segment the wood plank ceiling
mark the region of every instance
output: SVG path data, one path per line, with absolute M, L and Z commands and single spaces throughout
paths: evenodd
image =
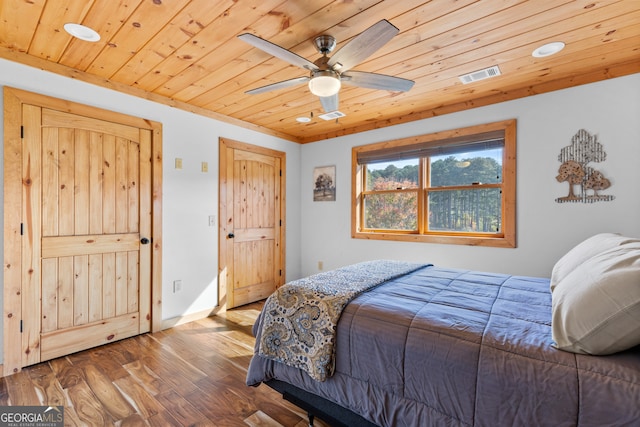
M 302 143 L 349 134 L 606 79 L 640 72 L 640 0 L 338 0 L 189 0 L 1 0 L 0 5 L 0 57 L 167 104 Z M 313 61 L 319 57 L 312 40 L 323 33 L 336 37 L 337 49 L 382 18 L 399 28 L 399 34 L 354 69 L 390 75 L 416 81 L 412 90 L 403 93 L 341 86 L 339 110 L 347 116 L 329 122 L 318 118 L 323 112 L 318 98 L 310 93 L 306 84 L 259 95 L 244 94 L 247 90 L 288 79 L 309 75 L 307 71 L 271 56 L 236 38 L 247 31 Z M 102 38 L 94 43 L 74 39 L 63 30 L 64 23 L 80 23 L 96 30 Z M 496 65 L 502 75 L 463 86 L 458 76 Z M 544 43 L 563 41 L 567 47 L 554 56 L 535 58 L 531 52 Z M 314 115 L 309 123 L 298 123 L 295 118 Z

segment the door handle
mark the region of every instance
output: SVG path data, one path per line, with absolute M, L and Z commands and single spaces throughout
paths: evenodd
M 234 238 L 235 237 L 234 233 L 229 233 L 227 237 L 230 239 Z
M 148 238 L 144 237 L 140 240 L 141 244 L 145 245 L 151 242 L 150 241 Z

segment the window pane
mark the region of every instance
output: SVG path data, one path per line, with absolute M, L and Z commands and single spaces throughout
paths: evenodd
M 417 230 L 417 192 L 404 192 L 400 193 L 370 194 L 365 196 L 364 201 L 364 227 L 371 229 L 410 230 L 412 231 Z
M 366 173 L 367 179 L 366 186 L 366 190 L 380 190 L 418 188 L 418 179 L 419 159 L 404 160 L 384 163 L 366 164 Z
M 501 191 L 497 188 L 488 188 L 490 189 L 438 191 L 429 192 L 429 218 L 428 227 L 430 231 L 445 231 L 479 233 L 496 233 L 501 232 Z
M 502 149 L 500 148 L 459 154 L 460 155 L 435 156 L 430 158 L 430 187 L 436 187 L 458 185 L 470 185 L 474 183 L 502 183 Z

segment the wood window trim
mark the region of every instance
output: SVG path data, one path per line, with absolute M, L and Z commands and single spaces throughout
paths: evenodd
M 474 126 L 365 145 L 352 147 L 352 192 L 351 215 L 351 238 L 365 239 L 432 243 L 511 248 L 516 248 L 516 119 L 507 120 Z M 503 232 L 500 236 L 492 236 L 455 233 L 427 234 L 400 232 L 388 232 L 360 231 L 363 220 L 363 212 L 360 195 L 364 189 L 364 166 L 357 163 L 358 154 L 365 151 L 370 151 L 411 146 L 418 143 L 444 140 L 487 133 L 504 130 L 503 175 L 503 202 L 502 206 Z M 424 209 L 418 209 L 419 221 L 424 213 Z M 422 199 L 418 203 L 425 203 Z

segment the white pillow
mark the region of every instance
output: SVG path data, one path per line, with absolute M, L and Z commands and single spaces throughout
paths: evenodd
M 553 268 L 551 276 L 550 285 L 551 291 L 570 273 L 583 263 L 592 257 L 608 249 L 631 242 L 640 242 L 640 239 L 627 237 L 614 233 L 600 233 L 589 238 L 578 244 L 557 261 Z
M 598 355 L 610 354 L 630 348 L 640 344 L 640 241 L 630 238 L 619 245 L 602 250 L 581 263 L 558 282 L 552 292 L 552 336 L 557 348 L 571 352 Z

